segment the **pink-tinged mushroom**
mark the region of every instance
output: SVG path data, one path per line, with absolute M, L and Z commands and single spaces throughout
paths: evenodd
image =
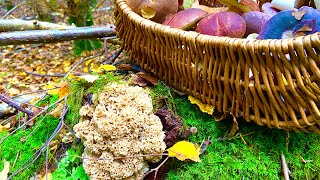
M 259 33 L 264 25 L 270 18 L 270 16 L 262 12 L 254 11 L 250 11 L 241 15 L 245 19 L 246 23 L 246 35 L 253 33 Z
M 211 14 L 203 18 L 199 23 L 195 30 L 200 33 L 215 36 L 226 36 L 234 38 L 242 38 L 244 35 L 246 31 L 246 23 L 244 19 L 238 14 L 231 12 L 218 12 L 220 13 Z
M 180 28 L 178 29 L 188 30 L 194 27 L 201 19 L 207 15 L 207 12 L 203 10 L 194 8 L 190 8 L 188 9 L 187 9 L 180 11 L 177 13 L 167 18 L 167 19 L 161 24 L 170 26 L 174 28 Z

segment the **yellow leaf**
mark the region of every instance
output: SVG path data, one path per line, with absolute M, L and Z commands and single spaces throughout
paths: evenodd
M 94 59 L 93 59 L 86 61 L 85 66 L 89 66 L 90 65 L 93 60 L 94 62 Z
M 200 148 L 192 143 L 187 141 L 179 141 L 166 151 L 168 151 L 168 156 L 171 157 L 175 157 L 180 160 L 183 161 L 187 159 L 190 159 L 196 162 L 201 162 L 200 157 L 199 159 L 200 152 Z
M 42 178 L 41 176 L 40 180 L 52 180 L 52 173 L 47 173 L 47 175 L 45 174 Z
M 7 129 L 4 125 L 3 127 L 0 123 L 0 133 L 6 131 Z
M 74 76 L 71 72 L 69 75 L 68 73 L 67 79 L 69 80 L 75 78 L 77 76 Z
M 77 76 L 85 80 L 90 83 L 92 83 L 98 79 L 100 77 L 97 75 L 83 75 L 81 76 Z
M 54 94 L 58 94 L 59 88 L 56 88 L 59 86 L 57 84 L 53 82 L 49 82 L 46 86 L 45 84 L 45 89 L 49 90 L 48 91 L 48 94 L 53 95 Z
M 66 82 L 60 83 L 61 87 L 59 88 L 58 95 L 59 99 L 63 98 L 64 97 L 70 93 L 71 92 L 71 88 L 69 84 Z
M 98 68 L 92 68 L 92 71 L 96 73 L 101 73 L 103 71 L 111 71 L 116 70 L 116 67 L 112 65 L 105 65 L 101 64 Z
M 202 112 L 212 115 L 214 110 L 214 107 L 213 106 L 208 104 L 204 104 L 199 100 L 191 96 L 188 96 L 188 100 L 193 104 L 199 105 L 198 106 Z
M 8 174 L 10 169 L 10 162 L 5 160 L 4 161 L 4 167 L 0 173 L 0 179 L 3 180 L 7 179 L 8 178 Z
M 83 71 L 84 73 L 88 73 L 89 71 L 88 67 L 84 67 Z

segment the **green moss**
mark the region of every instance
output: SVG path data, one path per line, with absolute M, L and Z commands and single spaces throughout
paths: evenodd
M 4 164 L 4 160 L 10 161 L 10 173 L 14 172 L 20 166 L 25 162 L 31 157 L 46 141 L 49 136 L 53 133 L 58 124 L 59 120 L 50 116 L 47 116 L 37 129 L 31 128 L 27 130 L 19 130 L 14 134 L 8 137 L 0 146 L 0 169 L 2 169 Z M 13 179 L 19 180 L 23 180 L 28 179 L 34 175 L 34 173 L 38 172 L 41 168 L 45 160 L 45 155 L 42 154 L 40 158 L 33 163 L 29 168 L 16 175 Z M 8 132 L 0 132 L 0 138 L 7 136 Z M 34 133 L 26 139 L 25 138 L 31 133 L 34 129 Z M 21 142 L 24 138 L 26 142 Z M 37 122 L 34 127 L 37 127 Z M 37 118 L 40 119 L 41 117 Z
M 89 180 L 89 178 L 86 174 L 83 168 L 82 163 L 79 157 L 81 157 L 83 149 L 81 147 L 80 149 L 78 148 L 74 149 L 73 147 L 66 152 L 66 156 L 63 157 L 58 164 L 58 168 L 52 173 L 52 179 L 74 180 Z
M 282 170 L 280 156 L 282 152 L 285 156 L 289 169 L 292 171 L 291 178 L 296 179 L 320 179 L 320 173 L 319 171 L 320 167 L 320 136 L 314 133 L 303 133 L 287 132 L 283 130 L 271 129 L 265 127 L 261 127 L 253 123 L 247 123 L 243 120 L 238 120 L 239 126 L 239 132 L 234 138 L 221 140 L 231 130 L 232 121 L 227 120 L 220 122 L 216 122 L 211 116 L 201 112 L 196 105 L 192 105 L 185 96 L 178 96 L 161 84 L 153 89 L 153 94 L 159 94 L 168 98 L 170 93 L 173 101 L 176 113 L 181 116 L 185 125 L 198 127 L 198 134 L 191 136 L 189 140 L 199 144 L 205 139 L 211 138 L 212 144 L 207 147 L 207 151 L 200 156 L 202 163 L 188 162 L 179 162 L 172 168 L 168 174 L 167 179 L 171 180 L 182 179 L 188 180 L 197 179 L 277 179 L 281 179 Z M 299 154 L 306 160 L 312 160 L 313 162 L 302 163 Z M 290 137 L 287 139 L 288 133 Z
M 83 80 L 72 82 L 71 89 L 72 89 L 71 93 L 68 97 L 68 101 L 67 103 L 69 108 L 69 112 L 66 116 L 66 121 L 65 121 L 68 126 L 72 127 L 79 122 L 80 117 L 79 112 L 80 108 L 84 105 L 83 102 L 83 98 L 91 98 L 92 93 L 93 94 L 100 93 L 103 89 L 104 86 L 111 82 L 118 82 L 120 78 L 116 76 L 111 73 L 106 73 L 105 75 L 101 76 L 92 84 L 87 82 L 88 81 Z

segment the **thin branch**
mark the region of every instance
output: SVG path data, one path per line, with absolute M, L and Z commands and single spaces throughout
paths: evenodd
M 21 165 L 16 169 L 8 179 L 11 179 L 16 175 L 26 169 L 30 167 L 41 155 L 48 146 L 55 136 L 59 133 L 63 126 L 64 119 L 68 110 L 68 108 L 65 108 L 62 113 L 59 123 L 54 131 L 46 142 L 31 156 Z M 61 99 L 62 100 L 67 98 L 67 97 L 67 96 Z M 29 160 L 33 159 L 32 160 L 32 161 Z M 31 161 L 30 162 L 30 163 L 27 162 Z
M 165 153 L 161 153 L 163 154 L 151 154 L 141 155 L 125 156 L 121 157 L 105 158 L 91 158 L 78 156 L 68 155 L 65 154 L 60 157 L 65 157 L 69 156 L 82 159 L 93 160 L 114 160 L 123 159 L 130 158 L 143 157 L 158 156 L 166 156 L 169 154 Z
M 4 19 L 12 13 L 12 12 L 25 3 L 26 2 L 21 2 L 21 3 L 17 5 L 8 11 L 3 17 L 3 19 Z
M 0 32 L 17 31 L 36 30 L 53 30 L 51 29 L 59 30 L 63 30 L 73 28 L 75 28 L 76 27 L 63 25 L 53 23 L 40 21 L 34 20 L 30 21 L 18 19 L 14 19 L 8 20 L 2 19 L 0 22 Z
M 0 33 L 0 46 L 9 45 L 29 44 L 42 43 L 51 43 L 64 41 L 68 41 L 76 39 L 87 39 L 107 37 L 116 35 L 115 29 L 108 27 L 79 27 L 75 28 L 72 28 L 64 30 L 40 30 L 20 31 Z
M 116 59 L 117 59 L 124 49 L 122 46 L 117 52 L 112 55 L 109 61 L 109 62 L 113 64 Z
M 0 94 L 0 100 L 13 107 L 18 110 L 27 114 L 29 119 L 31 117 L 35 114 L 34 113 L 28 110 L 23 108 L 13 101 L 8 100 L 8 99 Z
M 40 115 L 47 111 L 49 109 L 53 106 L 59 103 L 64 99 L 62 98 L 52 104 L 48 106 L 38 114 L 29 119 L 28 121 L 24 122 L 24 124 L 23 124 L 17 128 L 15 129 L 9 134 L 3 138 L 0 139 L 0 145 L 9 137 L 17 131 L 25 126 L 36 118 Z
M 288 167 L 286 162 L 285 157 L 282 153 L 281 156 L 281 158 L 282 168 L 284 176 L 284 179 L 286 180 L 290 180 L 290 175 L 291 173 Z
M 145 177 L 149 174 L 153 172 L 155 172 L 154 176 L 154 180 L 156 180 L 157 175 L 158 171 L 164 164 L 169 158 L 168 156 L 165 160 L 164 159 L 162 163 L 161 161 L 161 165 L 160 163 L 157 167 L 150 170 L 145 174 L 144 175 L 142 178 L 143 179 Z
M 29 74 L 34 76 L 47 77 L 64 77 L 67 75 L 65 74 L 41 74 L 30 72 L 26 72 L 26 74 Z M 82 73 L 76 73 L 73 75 L 78 76 L 85 75 Z

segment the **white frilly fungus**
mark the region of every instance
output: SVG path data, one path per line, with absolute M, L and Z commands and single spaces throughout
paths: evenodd
M 105 91 L 98 96 L 98 104 L 90 106 L 85 104 L 80 110 L 80 114 L 82 118 L 81 122 L 74 126 L 77 137 L 81 138 L 84 143 L 85 149 L 83 156 L 83 166 L 90 179 L 140 179 L 148 170 L 148 162 L 156 162 L 160 160 L 161 156 L 150 156 L 142 157 L 139 155 L 160 154 L 164 152 L 166 147 L 164 140 L 165 135 L 162 129 L 162 125 L 160 119 L 152 113 L 152 101 L 149 95 L 143 88 L 136 86 L 130 86 L 123 84 L 117 84 L 115 83 L 107 86 Z M 125 157 L 120 160 L 114 157 Z

